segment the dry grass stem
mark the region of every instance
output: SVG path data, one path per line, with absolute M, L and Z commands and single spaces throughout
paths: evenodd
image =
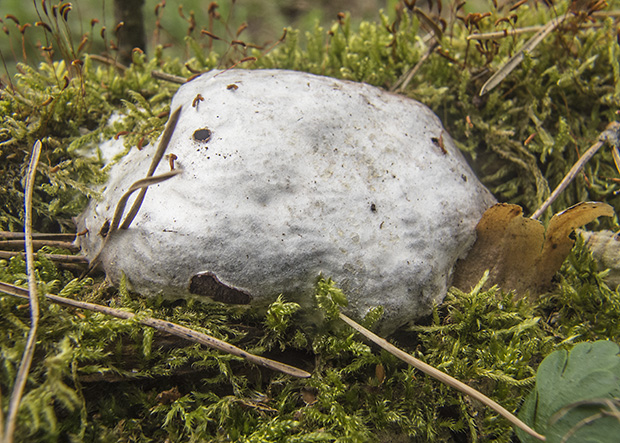
M 138 212 L 144 199 L 148 186 L 162 182 L 182 172 L 182 170 L 178 169 L 174 170 L 155 176 L 153 174 L 164 155 L 175 128 L 182 109 L 181 105 L 173 112 L 168 121 L 157 148 L 148 171 L 146 177 L 135 182 L 132 185 L 119 200 L 116 206 L 114 215 L 100 251 L 91 261 L 90 265 L 85 274 L 89 273 L 99 264 L 99 255 L 104 248 L 106 243 L 113 233 L 118 229 L 128 229 Z M 141 190 L 120 227 L 119 226 L 120 222 L 125 210 L 126 205 L 129 198 L 136 190 Z
M 190 341 L 202 344 L 210 348 L 234 355 L 261 366 L 300 378 L 307 378 L 312 375 L 308 372 L 280 362 L 249 353 L 235 346 L 211 336 L 177 324 L 164 320 L 149 317 L 137 316 L 133 313 L 100 305 L 71 299 L 52 294 L 45 294 L 46 298 L 55 303 L 76 308 L 97 312 L 123 319 L 135 319 L 139 323 L 169 334 L 177 336 Z M 5 283 L 0 282 L 0 291 L 17 297 L 26 298 L 28 293 L 25 289 Z
M 33 239 L 47 239 L 56 241 L 71 242 L 76 238 L 76 234 L 62 233 L 33 233 L 32 236 Z M 0 231 L 0 239 L 18 239 L 22 241 L 21 245 L 23 248 L 23 242 L 25 238 L 24 233 L 18 232 Z
M 506 29 L 501 31 L 497 31 L 485 33 L 475 33 L 467 37 L 467 40 L 485 40 L 498 39 L 528 33 L 537 32 L 545 28 L 545 26 L 531 26 L 527 27 L 512 29 Z
M 120 71 L 122 72 L 127 71 L 128 67 L 115 60 L 111 58 L 95 54 L 89 54 L 88 56 L 93 60 L 112 66 L 116 68 Z
M 151 74 L 152 77 L 159 80 L 162 80 L 177 84 L 183 84 L 187 82 L 187 79 L 183 77 L 174 75 L 159 71 L 152 71 Z
M 532 219 L 537 219 L 542 215 L 564 190 L 575 178 L 587 162 L 595 155 L 606 141 L 612 146 L 612 152 L 614 155 L 614 159 L 616 159 L 620 136 L 620 123 L 616 122 L 611 122 L 599 136 L 598 141 L 589 148 L 578 160 L 569 171 L 560 183 L 554 190 L 547 199 L 531 216 Z
M 543 30 L 546 26 L 540 25 L 542 26 L 531 26 L 525 27 L 485 33 L 477 33 L 467 36 L 467 40 L 481 40 L 498 39 L 521 34 L 536 32 Z M 592 17 L 603 18 L 611 17 L 616 18 L 620 15 L 620 11 L 596 11 L 591 14 Z M 579 29 L 590 28 L 598 28 L 602 27 L 602 24 L 594 23 L 588 23 L 579 25 Z
M 25 193 L 25 244 L 28 280 L 28 293 L 31 317 L 31 324 L 27 339 L 26 345 L 18 371 L 10 400 L 3 439 L 3 443 L 12 443 L 16 427 L 17 414 L 34 354 L 39 317 L 39 308 L 36 275 L 34 269 L 34 251 L 32 239 L 32 198 L 36 171 L 42 147 L 41 143 L 38 139 L 33 146 L 32 154 L 28 170 Z
M 141 179 L 133 183 L 129 190 L 124 193 L 117 204 L 113 218 L 110 224 L 110 227 L 99 252 L 91 261 L 89 266 L 84 275 L 89 274 L 99 263 L 99 257 L 111 235 L 119 229 L 119 224 L 124 212 L 129 197 L 137 190 L 144 190 L 150 186 L 167 180 L 181 173 L 182 169 L 177 169 L 166 173 Z M 144 193 L 140 193 L 136 199 L 131 209 L 136 211 L 128 222 L 129 214 L 120 229 L 127 229 L 135 216 L 142 202 L 138 204 L 136 210 L 136 203 L 140 197 L 144 198 Z
M 340 314 L 340 318 L 351 327 L 373 342 L 393 355 L 417 369 L 447 385 L 479 401 L 492 409 L 505 418 L 511 423 L 541 441 L 545 441 L 545 437 L 539 434 L 511 413 L 496 402 L 487 397 L 478 391 L 420 360 L 419 360 L 388 342 L 357 323 L 343 314 Z
M 37 253 L 37 256 L 43 257 L 52 261 L 56 262 L 76 264 L 88 264 L 88 261 L 85 257 L 77 255 L 51 254 Z M 13 257 L 22 255 L 23 253 L 20 251 L 0 251 L 0 259 L 9 259 Z
M 145 191 L 149 186 L 163 182 L 177 175 L 182 172 L 181 168 L 155 176 L 150 176 L 146 178 L 138 180 L 132 184 L 119 200 L 116 207 L 114 216 L 109 228 L 108 236 L 118 229 L 123 229 L 127 229 L 135 217 L 142 202 L 136 207 L 136 203 L 140 197 L 144 198 L 144 193 L 139 194 L 124 222 L 119 228 L 119 224 L 124 212 L 128 199 L 137 190 Z
M 512 57 L 494 74 L 487 80 L 480 90 L 479 95 L 481 96 L 490 91 L 500 83 L 519 65 L 524 58 L 526 52 L 530 52 L 564 21 L 567 15 L 562 15 L 552 20 L 529 40 L 524 45 L 516 54 Z
M 180 105 L 171 115 L 167 123 L 156 151 L 146 176 L 147 178 L 152 177 L 167 148 L 179 118 L 182 108 Z M 120 229 L 128 229 L 137 214 L 142 203 L 148 186 L 144 186 L 136 198 Z
M 77 252 L 80 250 L 71 242 L 60 241 L 50 240 L 32 240 L 33 245 L 34 249 L 38 249 L 44 246 L 47 246 L 56 248 L 67 249 L 73 252 Z M 19 250 L 23 249 L 24 244 L 24 240 L 0 240 L 0 248 L 4 250 Z
M 400 77 L 397 81 L 390 89 L 391 92 L 400 92 L 404 91 L 415 75 L 419 70 L 423 64 L 430 56 L 435 50 L 438 45 L 436 41 L 431 44 L 427 50 L 418 61 L 415 66 L 411 69 L 404 75 Z

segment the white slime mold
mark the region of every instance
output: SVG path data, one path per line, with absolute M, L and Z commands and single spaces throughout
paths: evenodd
M 282 294 L 307 306 L 312 300 L 318 275 L 331 276 L 348 295 L 349 305 L 344 311 L 359 318 L 377 304 L 386 308 L 381 328 L 386 332 L 430 312 L 433 303 L 442 301 L 456 260 L 464 256 L 475 239 L 474 226 L 494 200 L 472 172 L 433 112 L 418 102 L 368 85 L 290 71 L 265 70 L 259 71 L 233 70 L 206 73 L 179 88 L 170 109 L 183 108 L 166 152 L 175 155 L 180 174 L 150 187 L 130 229 L 114 231 L 104 244 L 100 228 L 112 219 L 117 201 L 133 182 L 146 176 L 155 148 L 133 150 L 112 169 L 101 201 L 93 201 L 77 223 L 89 232 L 78 241 L 89 260 L 98 255 L 109 279 L 116 284 L 124 271 L 134 291 L 147 295 L 162 293 L 176 297 L 194 293 L 223 301 L 264 305 Z M 155 174 L 171 170 L 168 162 L 162 160 Z

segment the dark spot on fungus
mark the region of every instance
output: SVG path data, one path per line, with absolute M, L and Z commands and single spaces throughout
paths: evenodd
M 462 174 L 461 177 L 464 182 L 468 182 L 466 181 L 468 180 L 466 175 L 464 174 Z
M 227 86 L 227 90 L 237 90 L 238 88 L 239 87 L 235 84 L 230 84 Z
M 201 273 L 195 275 L 191 278 L 189 290 L 191 294 L 201 295 L 209 297 L 216 301 L 228 304 L 249 304 L 252 298 L 251 295 L 241 290 L 228 286 L 223 283 L 212 273 Z
M 194 130 L 193 136 L 194 140 L 202 142 L 207 142 L 210 138 L 212 134 L 210 130 L 206 128 L 202 128 L 195 131 Z
M 375 203 L 371 203 L 370 208 L 371 212 L 377 212 L 377 209 Z

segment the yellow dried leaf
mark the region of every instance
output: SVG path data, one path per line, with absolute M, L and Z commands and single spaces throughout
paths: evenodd
M 588 202 L 584 202 L 573 206 L 553 216 L 550 221 L 547 230 L 545 242 L 539 264 L 539 274 L 541 279 L 550 280 L 560 267 L 572 249 L 574 242 L 569 236 L 574 230 L 592 221 L 601 216 L 614 216 L 614 209 L 609 205 L 604 203 Z
M 375 368 L 375 374 L 379 385 L 381 385 L 385 379 L 386 374 L 384 366 L 381 364 L 377 364 Z
M 573 246 L 574 242 L 569 236 L 574 229 L 590 222 L 602 215 L 613 216 L 613 207 L 603 203 L 586 202 L 578 204 L 554 216 L 551 220 L 547 232 L 539 221 L 523 217 L 521 206 L 506 204 L 497 204 L 486 211 L 476 228 L 477 240 L 469 254 L 464 260 L 459 261 L 455 270 L 453 285 L 463 290 L 468 290 L 478 282 L 486 270 L 490 270 L 487 285 L 498 285 L 506 290 L 513 290 L 522 295 L 529 293 L 533 295 L 542 292 L 550 285 L 553 275 L 557 272 Z

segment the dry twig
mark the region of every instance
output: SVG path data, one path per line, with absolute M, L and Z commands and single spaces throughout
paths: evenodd
M 86 257 L 79 255 L 53 254 L 47 254 L 38 252 L 36 257 L 42 257 L 52 261 L 57 262 L 64 264 L 69 264 L 88 265 L 88 261 Z M 9 259 L 13 257 L 22 255 L 24 253 L 21 251 L 0 251 L 0 259 Z
M 74 252 L 78 252 L 80 248 L 77 248 L 73 242 L 62 241 L 48 240 L 32 240 L 34 249 L 38 249 L 45 246 L 56 248 L 66 249 Z M 0 240 L 0 247 L 4 250 L 19 250 L 23 249 L 24 243 L 24 239 L 20 240 Z
M 89 54 L 88 57 L 94 60 L 114 67 L 120 71 L 123 72 L 125 71 L 129 68 L 116 60 L 111 58 L 95 54 Z

